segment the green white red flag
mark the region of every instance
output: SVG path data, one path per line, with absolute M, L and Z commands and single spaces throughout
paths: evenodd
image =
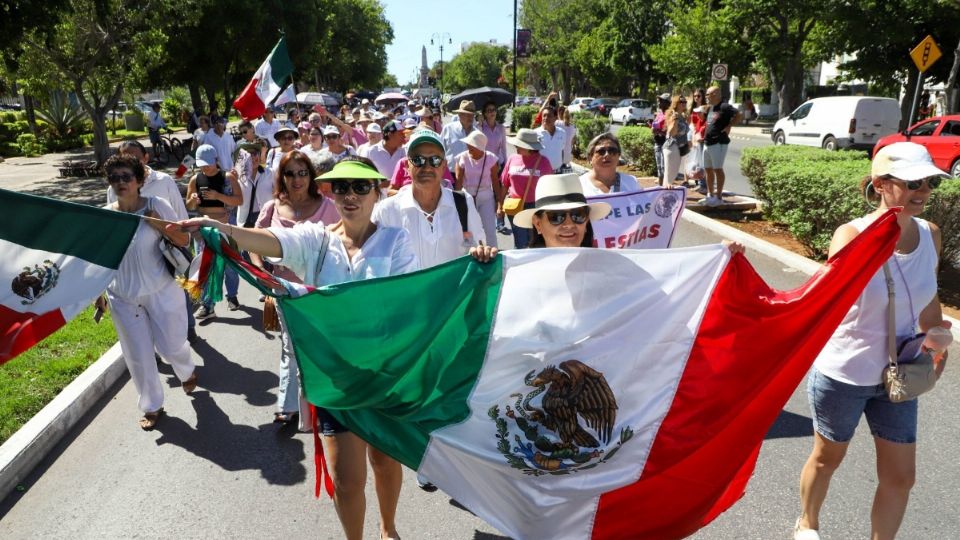
M 281 38 L 255 73 L 250 81 L 233 103 L 234 108 L 238 110 L 243 118 L 249 119 L 259 117 L 269 105 L 278 105 L 295 100 L 295 91 L 290 83 L 293 70 L 293 66 L 288 53 L 285 37 Z
M 4 190 L 0 190 L 0 208 L 5 209 L 4 224 L 0 231 L 0 282 L 7 284 L 0 292 L 0 365 L 34 345 L 61 327 L 94 301 L 112 280 L 140 222 L 138 216 Z

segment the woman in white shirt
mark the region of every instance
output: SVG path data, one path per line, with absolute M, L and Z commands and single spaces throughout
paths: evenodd
M 138 424 L 145 430 L 152 430 L 163 412 L 164 393 L 154 354 L 155 349 L 182 382 L 182 389 L 189 394 L 197 387 L 197 377 L 187 338 L 187 317 L 183 305 L 183 293 L 167 269 L 158 247 L 162 235 L 176 244 L 184 247 L 189 241 L 188 234 L 174 230 L 165 231 L 153 221 L 142 220 L 111 284 L 107 287 L 107 297 L 124 359 L 138 394 L 138 405 L 143 414 Z M 140 161 L 128 155 L 113 155 L 103 166 L 117 200 L 106 207 L 111 210 L 173 221 L 178 218 L 168 201 L 158 197 L 142 197 L 139 192 L 145 181 L 145 169 Z M 106 308 L 102 297 L 96 301 L 99 308 Z
M 276 259 L 300 276 L 307 285 L 319 286 L 407 273 L 419 269 L 419 264 L 406 231 L 400 228 L 378 226 L 369 219 L 380 196 L 376 188 L 384 178 L 367 158 L 349 157 L 338 163 L 333 170 L 317 178 L 329 183 L 341 220 L 329 226 L 315 223 L 303 223 L 290 228 L 243 229 L 206 218 L 198 218 L 180 222 L 184 230 L 195 231 L 204 226 L 211 226 L 227 233 L 242 249 Z M 346 538 L 362 538 L 365 508 L 366 458 L 368 454 L 374 471 L 375 484 L 380 510 L 380 538 L 398 538 L 394 520 L 401 487 L 402 473 L 399 463 L 367 444 L 341 424 L 327 411 L 317 408 L 324 450 L 335 486 L 334 500 Z
M 621 148 L 617 137 L 611 133 L 607 132 L 595 137 L 589 144 L 587 148 L 587 154 L 592 166 L 589 171 L 580 176 L 581 185 L 585 196 L 605 195 L 611 193 L 641 191 L 639 184 L 635 177 L 617 170 L 621 153 Z

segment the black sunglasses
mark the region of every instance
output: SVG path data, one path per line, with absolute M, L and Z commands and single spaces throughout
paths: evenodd
M 331 191 L 337 195 L 346 195 L 351 188 L 353 192 L 358 195 L 367 195 L 374 189 L 375 185 L 372 180 L 364 180 L 363 179 L 350 181 L 344 180 L 335 180 L 331 182 Z
M 580 225 L 586 223 L 589 218 L 589 207 L 582 207 L 573 210 L 557 211 L 543 211 L 548 221 L 554 226 L 558 226 L 564 223 L 568 214 L 574 224 Z
M 609 154 L 612 155 L 619 155 L 621 152 L 619 148 L 615 147 L 601 147 L 594 150 L 594 154 L 601 156 L 605 156 Z
M 120 183 L 118 182 L 129 183 L 135 179 L 135 175 L 131 173 L 116 173 L 114 174 L 109 174 L 107 177 L 107 181 L 110 183 Z
M 429 157 L 418 155 L 416 155 L 409 158 L 410 163 L 412 163 L 415 167 L 420 168 L 424 167 L 428 162 L 431 167 L 435 168 L 439 168 L 444 158 L 441 156 L 429 156 Z
M 290 141 L 295 140 L 298 138 L 296 136 L 292 135 L 284 135 L 286 136 L 282 136 L 277 140 L 284 141 Z
M 334 140 L 332 139 L 337 139 L 341 136 L 338 134 L 327 134 L 323 136 L 325 139 Z
M 933 177 L 917 180 L 909 180 L 909 181 L 898 179 L 887 175 L 886 179 L 902 183 L 909 191 L 915 191 L 921 188 L 922 184 L 925 180 L 931 190 L 937 189 L 941 185 L 942 178 L 938 177 Z
M 287 178 L 292 178 L 296 176 L 302 177 L 306 177 L 310 176 L 310 172 L 306 169 L 296 171 L 288 170 L 283 171 L 283 176 Z

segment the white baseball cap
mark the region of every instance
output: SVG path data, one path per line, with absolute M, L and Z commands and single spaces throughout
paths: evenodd
M 366 132 L 371 133 L 382 133 L 382 130 L 379 124 L 374 123 L 370 123 L 365 129 Z
M 871 175 L 875 177 L 890 176 L 905 181 L 918 180 L 933 177 L 949 177 L 950 175 L 935 166 L 931 157 L 926 148 L 918 144 L 910 142 L 897 142 L 884 147 L 875 154 L 872 164 Z
M 324 136 L 330 134 L 335 134 L 340 135 L 340 131 L 339 130 L 335 125 L 329 124 L 328 125 L 324 127 L 322 133 Z

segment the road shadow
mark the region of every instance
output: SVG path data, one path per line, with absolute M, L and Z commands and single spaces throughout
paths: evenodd
M 197 424 L 195 428 L 182 419 L 170 416 L 162 416 L 155 429 L 162 434 L 156 441 L 156 445 L 173 444 L 227 471 L 259 470 L 262 478 L 272 485 L 295 485 L 305 481 L 307 472 L 302 463 L 305 459 L 304 442 L 293 437 L 297 430 L 285 430 L 272 423 L 256 427 L 232 423 L 229 417 L 216 403 L 209 392 L 197 391 L 192 394 L 192 402 L 197 418 Z
M 85 177 L 81 178 L 57 178 L 38 182 L 28 189 L 23 189 L 24 193 L 95 206 L 102 206 L 106 204 L 106 193 L 107 185 L 104 177 Z
M 214 393 L 221 393 L 243 395 L 247 403 L 256 406 L 268 406 L 276 403 L 277 395 L 271 391 L 279 385 L 278 375 L 274 371 L 258 370 L 233 362 L 204 340 L 199 340 L 192 345 L 193 350 L 203 361 L 203 365 L 198 371 L 200 387 Z M 167 380 L 170 387 L 177 387 L 181 384 L 174 376 Z
M 769 440 L 783 438 L 809 437 L 813 435 L 812 419 L 810 417 L 782 410 L 778 417 L 765 436 L 765 440 Z
M 504 536 L 488 533 L 477 531 L 476 530 L 474 535 L 473 540 L 512 540 L 512 538 Z

